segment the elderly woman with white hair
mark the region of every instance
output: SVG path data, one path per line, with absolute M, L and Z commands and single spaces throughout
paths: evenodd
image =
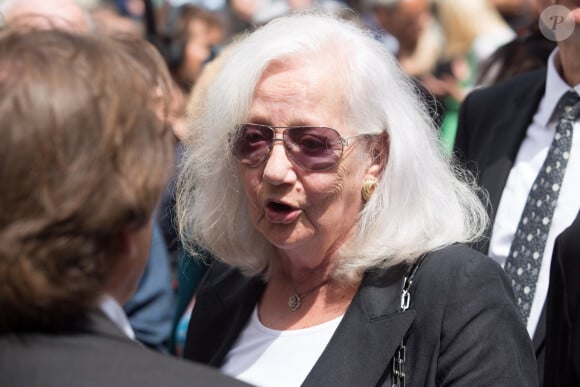
M 178 208 L 180 230 L 185 247 L 201 246 L 216 256 L 198 289 L 183 356 L 220 368 L 225 373 L 259 386 L 537 386 L 534 356 L 529 338 L 516 310 L 511 289 L 501 268 L 488 258 L 461 244 L 477 240 L 487 225 L 484 207 L 468 177 L 442 156 L 435 129 L 414 88 L 390 54 L 363 29 L 337 18 L 313 13 L 303 13 L 274 20 L 236 44 L 206 95 L 199 113 L 190 125 L 189 149 L 180 174 Z

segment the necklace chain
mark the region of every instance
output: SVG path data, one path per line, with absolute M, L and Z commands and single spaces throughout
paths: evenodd
M 289 307 L 291 311 L 295 311 L 299 309 L 301 307 L 302 303 L 302 299 L 320 288 L 329 282 L 329 278 L 320 284 L 316 286 L 308 291 L 302 294 L 301 294 L 294 288 L 293 287 L 294 294 L 291 295 L 288 300 L 288 307 Z

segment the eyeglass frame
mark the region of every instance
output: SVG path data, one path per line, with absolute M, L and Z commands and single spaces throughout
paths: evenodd
M 228 141 L 231 146 L 241 133 L 241 129 L 246 125 L 256 126 L 270 129 L 273 133 L 273 137 L 268 151 L 265 155 L 264 159 L 257 164 L 252 166 L 242 164 L 242 161 L 236 157 L 233 146 L 229 147 L 235 159 L 241 164 L 249 168 L 257 168 L 264 164 L 268 159 L 272 151 L 276 141 L 281 142 L 284 146 L 285 152 L 288 159 L 294 164 L 304 170 L 311 172 L 316 172 L 327 171 L 335 167 L 341 159 L 344 153 L 344 148 L 349 146 L 349 140 L 359 137 L 365 137 L 369 138 L 372 134 L 361 134 L 345 138 L 341 136 L 341 135 L 336 129 L 324 126 L 299 125 L 297 126 L 275 126 L 263 124 L 247 123 L 243 123 L 236 126 L 236 130 L 228 135 Z M 335 163 L 328 167 L 321 169 L 312 169 L 306 168 L 296 161 L 288 152 L 291 148 L 286 144 L 284 135 L 287 129 L 300 129 L 314 129 L 319 128 L 328 129 L 334 132 L 338 135 L 338 142 L 341 146 L 340 154 Z M 277 138 L 275 129 L 283 129 L 282 136 Z

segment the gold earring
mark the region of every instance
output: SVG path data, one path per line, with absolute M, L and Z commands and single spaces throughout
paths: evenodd
M 369 177 L 371 178 L 366 178 L 363 183 L 363 185 L 361 189 L 361 198 L 364 203 L 368 202 L 373 193 L 376 188 L 377 184 L 377 179 L 373 177 Z

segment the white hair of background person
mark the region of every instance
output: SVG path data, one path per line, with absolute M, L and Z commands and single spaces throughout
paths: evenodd
M 80 1 L 74 0 L 0 0 L 0 27 L 24 17 L 36 17 L 42 19 L 55 27 L 78 32 L 93 32 L 95 29 L 94 22 L 90 14 L 86 8 L 82 6 Z M 37 27 L 42 25 L 29 20 L 27 23 Z
M 270 259 L 274 256 L 273 247 L 255 228 L 250 221 L 246 198 L 240 184 L 239 165 L 229 148 L 228 137 L 245 118 L 251 104 L 255 88 L 269 63 L 287 58 L 307 57 L 317 59 L 332 72 L 343 88 L 345 124 L 364 134 L 389 133 L 388 160 L 372 197 L 364 206 L 356 229 L 340 249 L 335 278 L 358 281 L 365 270 L 375 267 L 388 267 L 404 262 L 412 262 L 425 253 L 458 242 L 471 242 L 480 238 L 488 223 L 487 215 L 472 179 L 441 154 L 437 130 L 413 83 L 403 72 L 392 55 L 363 28 L 339 19 L 312 10 L 276 19 L 239 42 L 208 91 L 202 112 L 190 123 L 187 154 L 182 162 L 178 190 L 178 223 L 184 246 L 189 249 L 196 243 L 207 249 L 219 259 L 240 269 L 248 275 L 261 274 L 268 279 Z
M 0 0 L 0 27 L 2 27 L 7 24 L 6 23 L 6 16 L 5 16 L 10 8 L 14 5 L 17 0 Z

